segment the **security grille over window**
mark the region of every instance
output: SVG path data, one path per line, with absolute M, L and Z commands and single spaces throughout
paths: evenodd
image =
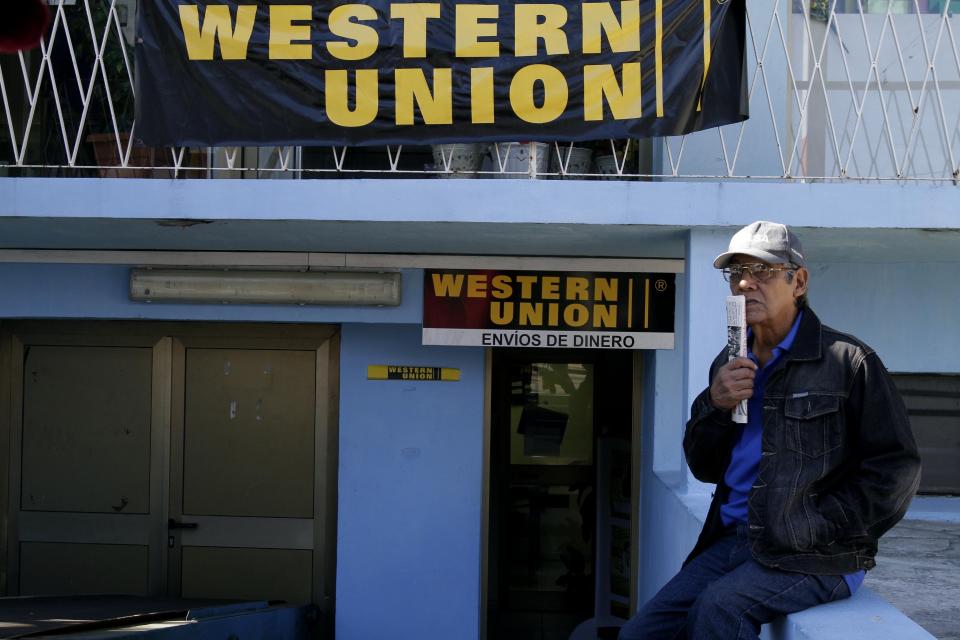
M 960 375 L 950 375 L 898 374 L 893 376 L 896 384 L 903 397 L 911 424 L 920 452 L 922 463 L 922 476 L 919 492 L 930 494 L 949 494 L 960 495 Z
M 133 110 L 134 46 L 137 0 L 50 0 L 54 21 L 41 48 L 28 53 L 0 56 L 0 175 L 139 177 L 361 177 L 449 175 L 465 176 L 633 178 L 956 182 L 960 173 L 960 53 L 960 3 L 955 0 L 775 0 L 747 3 L 748 86 L 751 118 L 745 123 L 647 143 L 607 140 L 588 144 L 440 145 L 434 148 L 393 146 L 384 148 L 148 148 L 137 143 Z

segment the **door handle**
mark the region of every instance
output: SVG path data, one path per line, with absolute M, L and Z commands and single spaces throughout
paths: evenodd
M 183 529 L 198 529 L 198 523 L 194 522 L 181 522 L 171 518 L 168 521 L 168 530 Z

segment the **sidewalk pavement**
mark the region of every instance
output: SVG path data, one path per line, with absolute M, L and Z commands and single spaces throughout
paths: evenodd
M 898 608 L 940 640 L 960 640 L 960 522 L 933 521 L 910 519 L 901 522 L 880 539 L 876 568 L 868 572 L 865 582 L 873 591 Z

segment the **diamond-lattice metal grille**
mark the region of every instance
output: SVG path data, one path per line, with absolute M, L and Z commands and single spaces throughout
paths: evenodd
M 749 0 L 747 31 L 751 119 L 744 123 L 658 141 L 600 141 L 582 150 L 569 144 L 525 145 L 504 143 L 466 150 L 479 155 L 479 166 L 463 167 L 464 145 L 436 147 L 336 148 L 149 148 L 136 144 L 136 124 L 133 120 L 133 49 L 137 0 L 51 0 L 54 21 L 41 47 L 29 53 L 0 56 L 0 175 L 139 177 L 326 177 L 502 174 L 509 177 L 594 176 L 609 178 L 819 180 L 906 180 L 956 183 L 960 165 L 960 37 L 960 0 Z

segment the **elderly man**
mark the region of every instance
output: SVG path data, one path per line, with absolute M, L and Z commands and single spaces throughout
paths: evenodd
M 807 305 L 808 272 L 799 240 L 786 226 L 760 220 L 738 231 L 713 265 L 722 271 L 733 294 L 745 296 L 749 357 L 729 360 L 725 349 L 711 364 L 708 387 L 694 401 L 683 441 L 688 466 L 698 479 L 718 485 L 698 542 L 680 571 L 621 629 L 620 640 L 691 638 L 695 640 L 758 638 L 761 625 L 779 616 L 851 596 L 874 563 L 878 539 L 902 517 L 919 483 L 919 458 L 903 404 L 881 360 L 872 349 L 855 338 L 825 326 Z M 742 400 L 748 400 L 748 421 L 743 425 L 732 422 L 731 410 Z

